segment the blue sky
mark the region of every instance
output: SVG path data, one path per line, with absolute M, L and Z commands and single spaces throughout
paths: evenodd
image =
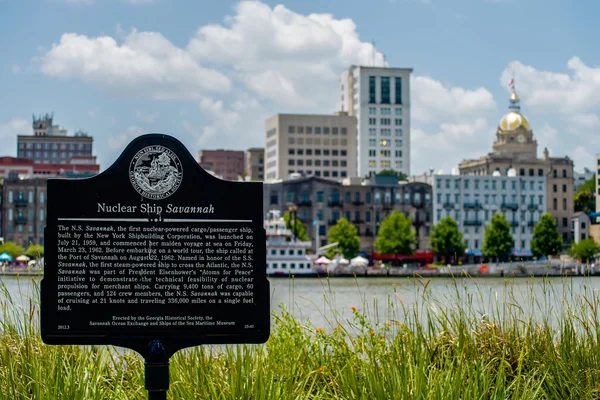
M 375 40 L 378 64 L 386 60 L 389 66 L 412 67 L 412 173 L 419 173 L 431 167 L 448 172 L 461 160 L 490 152 L 497 124 L 507 107 L 507 82 L 514 71 L 524 114 L 529 118 L 540 147 L 549 147 L 552 156 L 571 156 L 577 168 L 592 167 L 600 142 L 600 55 L 596 41 L 600 30 L 593 17 L 600 14 L 600 3 L 592 0 L 573 2 L 554 0 L 339 0 L 263 2 L 156 0 L 48 0 L 34 1 L 0 0 L 0 155 L 15 155 L 15 136 L 31 131 L 31 114 L 54 112 L 55 122 L 72 132 L 80 127 L 95 136 L 95 152 L 105 169 L 135 135 L 161 131 L 179 137 L 195 155 L 202 148 L 244 148 L 264 145 L 264 119 L 278 112 L 332 113 L 338 107 L 338 75 L 348 64 L 370 64 L 372 59 L 371 40 Z

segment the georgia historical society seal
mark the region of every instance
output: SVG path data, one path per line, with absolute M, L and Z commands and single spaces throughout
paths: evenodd
M 129 169 L 129 175 L 133 188 L 144 197 L 154 200 L 160 200 L 169 197 L 177 190 L 181 183 L 183 175 L 183 171 L 181 163 L 179 159 L 174 152 L 167 148 L 159 145 L 145 147 L 136 153 L 131 162 Z

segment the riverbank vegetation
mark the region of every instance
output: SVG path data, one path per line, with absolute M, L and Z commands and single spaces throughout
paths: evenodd
M 171 378 L 170 399 L 503 399 L 590 399 L 600 397 L 600 296 L 597 291 L 580 284 L 574 287 L 569 279 L 532 279 L 528 293 L 518 293 L 510 280 L 506 280 L 504 289 L 495 294 L 472 288 L 477 283 L 469 278 L 459 278 L 445 293 L 431 291 L 427 280 L 410 280 L 419 301 L 413 304 L 404 304 L 401 288 L 389 297 L 385 315 L 375 312 L 382 309 L 369 299 L 363 298 L 357 282 L 357 305 L 335 304 L 335 293 L 324 279 L 323 299 L 310 299 L 321 305 L 326 324 L 322 326 L 301 323 L 283 306 L 272 317 L 272 335 L 267 344 L 193 348 L 176 354 L 170 362 Z M 42 343 L 38 331 L 39 309 L 35 298 L 21 305 L 4 289 L 0 296 L 3 317 L 0 326 L 0 399 L 146 399 L 143 387 L 143 362 L 136 354 L 109 347 L 47 346 Z

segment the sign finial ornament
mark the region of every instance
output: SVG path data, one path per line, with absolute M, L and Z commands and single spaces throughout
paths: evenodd
M 157 145 L 152 146 L 148 146 L 138 151 L 132 159 L 129 170 L 129 176 L 132 184 L 136 191 L 144 197 L 153 200 L 160 200 L 169 197 L 177 190 L 181 183 L 183 175 L 183 171 L 181 163 L 176 154 L 168 148 Z

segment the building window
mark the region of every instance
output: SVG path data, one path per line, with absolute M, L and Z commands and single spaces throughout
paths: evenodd
M 376 132 L 377 132 L 376 128 L 369 128 L 369 136 L 376 136 Z
M 375 118 L 369 118 L 369 125 L 376 125 L 376 123 L 377 119 Z
M 347 135 L 347 128 L 345 127 L 343 127 L 339 130 L 341 130 L 341 135 L 343 136 Z
M 376 157 L 376 150 L 372 149 L 368 150 L 369 157 Z
M 386 137 L 391 137 L 391 129 L 381 129 L 381 136 Z
M 562 226 L 564 227 L 568 227 L 568 219 L 566 218 L 562 218 Z
M 385 139 L 381 139 L 380 142 L 380 146 L 383 147 L 390 147 L 390 141 Z
M 401 147 L 403 146 L 403 142 L 400 138 L 400 140 L 395 140 L 395 147 Z
M 557 186 L 555 183 L 553 186 L 553 192 L 556 193 L 557 193 Z
M 314 127 L 314 133 L 317 134 L 321 134 L 321 127 Z
M 398 137 L 402 137 L 402 129 L 395 129 L 395 136 Z
M 559 201 L 555 198 L 553 198 L 553 209 L 556 210 L 557 210 L 558 206 L 556 205 L 558 204 L 557 201 Z
M 376 102 L 376 77 L 374 76 L 370 76 L 369 79 L 369 103 L 371 104 L 375 104 Z
M 553 177 L 556 178 L 557 178 L 557 170 L 553 170 Z
M 567 170 L 565 169 L 562 170 L 563 174 L 563 178 L 567 178 Z
M 381 108 L 380 112 L 382 116 L 383 115 L 391 115 L 391 109 L 388 107 L 384 107 L 386 108 Z
M 288 129 L 288 133 L 292 133 L 291 134 L 295 133 L 295 126 L 289 126 Z
M 381 103 L 384 104 L 390 104 L 390 78 L 388 77 L 381 77 Z
M 395 125 L 397 126 L 401 126 L 402 124 L 402 119 L 400 118 L 396 118 L 395 121 Z
M 369 107 L 368 111 L 369 115 L 376 115 L 376 107 Z
M 525 176 L 525 169 L 523 168 L 521 168 L 519 172 L 520 177 L 521 176 Z
M 544 176 L 544 174 L 543 169 L 538 169 L 538 176 Z
M 374 160 L 369 160 L 368 165 L 371 168 L 375 168 L 376 166 L 376 161 Z
M 383 125 L 390 125 L 391 123 L 391 119 L 389 118 L 381 118 L 380 120 L 380 124 Z
M 565 198 L 563 198 L 563 210 L 567 210 L 567 199 Z
M 395 157 L 398 158 L 402 157 L 402 150 L 395 150 Z
M 369 139 L 369 146 L 376 146 L 376 139 Z
M 566 193 L 567 191 L 567 185 L 565 184 L 563 184 L 562 189 L 563 193 Z
M 371 193 L 369 192 L 368 191 L 365 195 L 365 199 L 367 204 L 370 204 L 371 202 Z
M 395 104 L 402 104 L 402 78 L 400 77 L 395 77 Z M 402 112 L 400 108 L 396 108 L 397 113 L 395 114 L 400 116 Z M 399 112 L 398 114 L 398 110 L 400 110 Z

